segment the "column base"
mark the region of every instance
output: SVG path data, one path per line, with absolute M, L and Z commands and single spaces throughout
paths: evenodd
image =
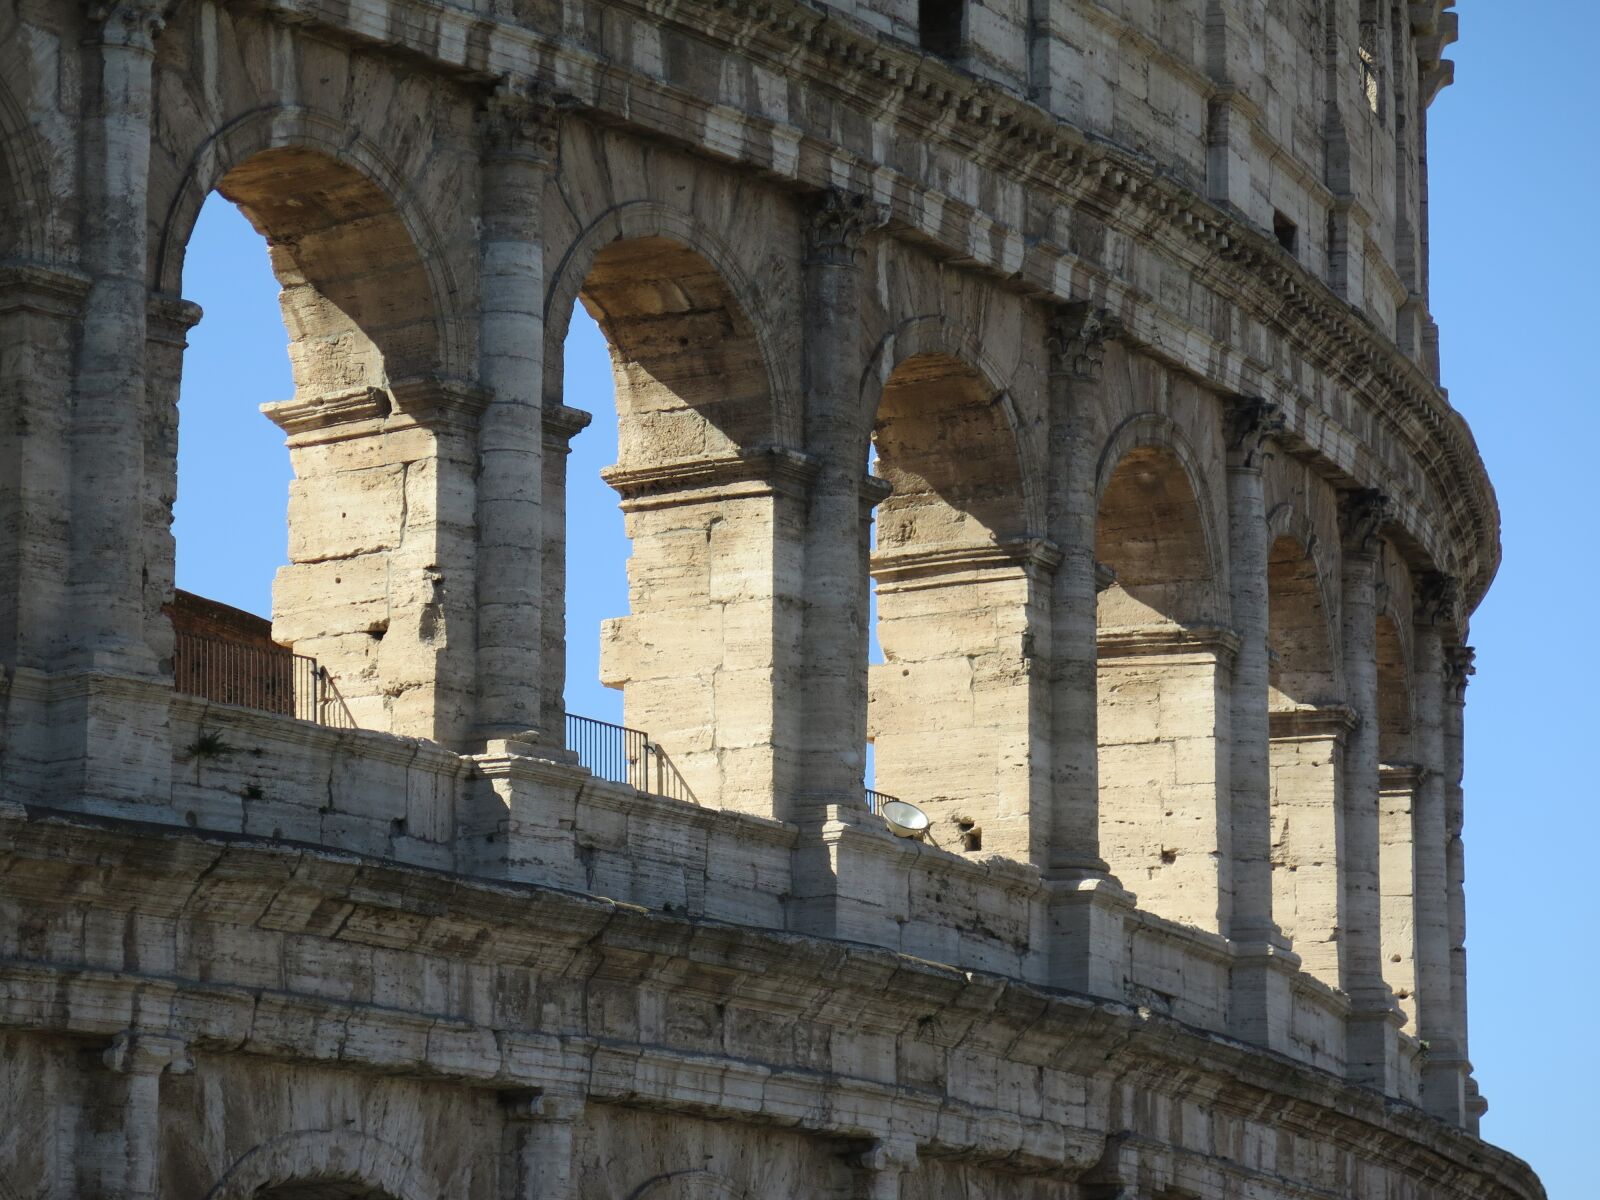
M 1292 952 L 1280 931 L 1270 929 L 1230 939 L 1229 1010 L 1228 1025 L 1231 1036 L 1269 1049 L 1286 1052 L 1290 1049 L 1293 1012 L 1293 979 L 1301 965 L 1300 957 Z
M 1395 1003 L 1392 993 L 1386 988 L 1351 992 L 1352 1009 L 1347 1019 L 1346 1076 L 1351 1082 L 1393 1095 L 1400 1095 L 1400 1031 L 1406 1019 Z
M 1130 967 L 1126 917 L 1134 909 L 1135 897 L 1108 873 L 1087 872 L 1075 876 L 1064 871 L 1046 879 L 1048 911 L 1048 975 L 1050 986 L 1114 1000 L 1125 1000 Z
M 1458 1053 L 1454 1045 L 1435 1041 L 1429 1045 L 1427 1055 L 1422 1065 L 1422 1107 L 1431 1115 L 1449 1124 L 1464 1128 L 1469 1127 L 1468 1086 L 1471 1068 L 1470 1063 Z

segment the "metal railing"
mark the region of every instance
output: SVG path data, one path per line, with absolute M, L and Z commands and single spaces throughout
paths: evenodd
M 870 812 L 877 814 L 881 812 L 883 804 L 890 801 L 898 801 L 898 797 L 869 788 L 865 788 L 865 795 L 867 807 Z
M 312 658 L 281 648 L 180 632 L 175 634 L 174 661 L 174 687 L 177 692 L 219 703 L 235 705 L 289 716 L 335 728 L 355 729 L 355 724 L 326 669 Z
M 697 804 L 698 800 L 663 749 L 643 731 L 567 712 L 566 717 L 566 747 L 577 754 L 579 763 L 598 778 L 633 787 L 646 793 Z

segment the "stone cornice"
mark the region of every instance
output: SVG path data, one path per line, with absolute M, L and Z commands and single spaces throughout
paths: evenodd
M 1269 711 L 1270 735 L 1274 740 L 1308 738 L 1342 738 L 1359 725 L 1360 721 L 1355 711 L 1346 705 L 1313 705 Z
M 1061 552 L 1054 544 L 1043 538 L 1018 538 L 1005 541 L 878 550 L 871 556 L 871 573 L 881 586 L 964 582 L 966 578 L 994 571 L 1051 573 L 1061 561 Z
M 1263 233 L 1224 212 L 1147 158 L 1088 136 L 1022 99 L 838 16 L 785 0 L 652 0 L 617 0 L 616 7 L 653 23 L 675 25 L 707 43 L 808 83 L 867 114 L 893 113 L 905 137 L 940 143 L 981 167 L 1155 243 L 1202 281 L 1214 284 L 1287 339 L 1338 386 L 1359 394 L 1367 411 L 1427 473 L 1434 495 L 1404 504 L 1398 519 L 1414 528 L 1414 544 L 1440 568 L 1455 556 L 1470 608 L 1481 597 L 1499 564 L 1498 507 L 1470 433 L 1422 368 Z M 386 43 L 426 57 L 466 79 L 494 79 L 533 60 L 547 63 L 553 78 L 605 123 L 623 122 L 707 154 L 786 174 L 817 189 L 837 187 L 845 174 L 864 181 L 860 190 L 888 208 L 892 223 L 961 249 L 960 259 L 1034 295 L 1077 300 L 1085 287 L 1103 294 L 1124 319 L 1130 340 L 1225 392 L 1253 391 L 1283 402 L 1297 398 L 1294 384 L 1231 349 L 1220 358 L 1202 351 L 1205 336 L 1130 290 L 1128 282 L 945 194 L 938 199 L 936 229 L 925 227 L 932 187 L 790 125 L 727 110 L 710 99 L 630 72 L 530 29 L 498 24 L 488 36 L 481 18 L 420 0 L 395 0 L 384 26 Z M 371 40 L 348 25 L 348 5 L 327 0 L 256 0 L 284 17 L 328 26 L 346 37 Z M 1300 439 L 1314 458 L 1350 436 L 1328 438 L 1329 413 L 1285 402 L 1289 435 Z M 1325 461 L 1325 470 L 1355 486 L 1384 484 L 1381 455 L 1368 451 L 1353 462 Z M 1445 520 L 1444 543 L 1429 540 L 1430 498 Z M 719 138 L 694 128 L 690 115 L 718 116 Z M 1078 295 L 1063 294 L 1069 276 Z
M 602 478 L 622 496 L 625 508 L 651 507 L 666 504 L 703 502 L 727 497 L 728 489 L 744 485 L 757 485 L 756 493 L 744 488 L 741 494 L 768 493 L 779 490 L 804 493 L 816 475 L 816 464 L 808 455 L 779 447 L 760 447 L 735 454 L 680 460 L 640 468 L 608 467 L 601 471 Z
M 1516 1158 L 1393 1100 L 1346 1086 L 1340 1078 L 1152 1014 L 853 944 L 689 919 L 534 885 L 487 882 L 238 834 L 210 833 L 0 806 L 1 890 L 38 911 L 141 913 L 182 943 L 185 926 L 251 927 L 258 939 L 311 937 L 347 947 L 584 978 L 595 974 L 772 1015 L 896 1038 L 931 1028 L 935 1046 L 1108 1083 L 1121 1079 L 1205 1093 L 1214 1108 L 1257 1121 L 1270 1112 L 1275 1128 L 1396 1166 L 1407 1178 L 1455 1185 L 1448 1194 L 1526 1200 L 1542 1196 L 1532 1173 Z M 540 1085 L 593 1102 L 654 1107 L 861 1139 L 911 1135 L 929 1154 L 1072 1179 L 1104 1159 L 1106 1135 L 1050 1112 L 1035 1118 L 958 1099 L 937 1087 L 818 1071 L 784 1060 L 780 1044 L 764 1062 L 658 1041 L 475 1022 L 446 1003 L 423 1009 L 301 992 L 280 982 L 248 983 L 248 957 L 204 980 L 185 977 L 182 956 L 150 976 L 123 961 L 118 945 L 89 937 L 80 949 L 65 937 L 0 966 L 0 1027 L 88 1037 L 170 1039 L 152 1061 L 181 1062 L 182 1051 L 229 1052 L 452 1081 L 512 1094 Z
M 1101 660 L 1121 658 L 1154 657 L 1175 657 L 1204 654 L 1230 665 L 1240 646 L 1240 638 L 1234 631 L 1218 627 L 1190 626 L 1175 624 L 1156 624 L 1145 626 L 1106 628 L 1097 633 L 1098 656 Z

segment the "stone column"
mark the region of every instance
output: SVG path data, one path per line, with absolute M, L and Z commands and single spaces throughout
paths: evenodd
M 886 1138 L 875 1142 L 855 1159 L 858 1182 L 857 1194 L 860 1200 L 900 1200 L 904 1176 L 915 1169 L 917 1164 L 917 1146 L 913 1140 L 896 1138 Z
M 543 447 L 544 292 L 542 222 L 545 189 L 557 152 L 557 113 L 519 81 L 506 81 L 496 91 L 481 119 L 483 140 L 479 380 L 491 397 L 479 423 L 477 448 L 476 709 L 474 736 L 561 742 L 562 728 L 544 728 L 551 717 L 541 695 L 543 637 L 541 627 L 548 610 L 541 579 L 546 531 L 541 515 Z
M 98 85 L 90 83 L 89 117 L 83 129 L 82 262 L 92 281 L 83 307 L 72 424 L 72 548 L 67 567 L 74 635 L 63 660 L 73 666 L 150 676 L 158 665 L 144 641 L 143 559 L 145 370 L 148 233 L 147 195 L 150 154 L 154 42 L 164 25 L 164 0 L 89 0 L 89 40 L 97 49 Z
M 1106 346 L 1122 334 L 1118 322 L 1103 310 L 1078 302 L 1053 311 L 1047 328 L 1050 428 L 1048 534 L 1062 558 L 1053 576 L 1050 600 L 1050 707 L 1051 803 L 1038 860 L 1051 892 L 1051 982 L 1058 986 L 1116 998 L 1122 997 L 1126 951 L 1123 920 L 1133 899 L 1117 882 L 1101 854 L 1098 758 L 1098 647 L 1095 598 L 1111 579 L 1097 570 L 1094 554 L 1097 515 L 1096 460 L 1099 448 L 1096 421 Z
M 572 439 L 590 425 L 592 414 L 566 405 L 546 403 L 543 407 L 543 485 L 542 650 L 540 658 L 541 714 L 537 727 L 543 736 L 545 753 L 555 744 L 564 744 L 567 633 L 566 629 L 567 469 Z
M 0 793 L 21 802 L 42 797 L 59 771 L 52 750 L 52 723 L 45 712 L 51 673 L 72 633 L 61 564 L 70 561 L 72 464 L 71 457 L 72 377 L 76 337 L 89 281 L 71 272 L 17 265 L 0 268 L 0 344 L 8 348 L 0 360 L 0 428 L 10 431 L 27 428 L 28 436 L 0 436 L 0 703 L 6 714 L 5 746 L 0 758 Z
M 526 1092 L 512 1093 L 503 1098 L 503 1162 L 501 1200 L 571 1200 L 576 1190 L 573 1156 L 575 1126 L 582 1118 L 585 1106 L 582 1096 L 555 1094 L 539 1088 Z
M 1239 645 L 1233 663 L 1229 713 L 1229 813 L 1231 856 L 1227 870 L 1224 929 L 1237 954 L 1231 974 L 1230 1028 L 1237 1036 L 1270 1045 L 1275 1033 L 1287 1034 L 1289 994 L 1283 964 L 1272 962 L 1288 948 L 1273 918 L 1272 827 L 1269 718 L 1268 581 L 1269 538 L 1264 501 L 1263 465 L 1285 423 L 1279 406 L 1253 397 L 1230 400 L 1224 417 L 1229 525 L 1230 614 Z
M 1415 869 L 1418 1036 L 1429 1045 L 1423 1068 L 1423 1105 L 1433 1115 L 1457 1125 L 1465 1124 L 1465 1061 L 1457 1041 L 1453 987 L 1447 858 L 1445 710 L 1446 678 L 1445 640 L 1457 624 L 1458 591 L 1455 579 L 1434 575 L 1422 579 L 1414 615 L 1414 709 L 1413 746 L 1425 772 L 1418 790 L 1415 814 Z
M 806 448 L 818 467 L 808 497 L 804 551 L 802 720 L 797 795 L 780 799 L 778 816 L 810 824 L 822 819 L 828 806 L 864 810 L 863 777 L 866 728 L 868 563 L 861 536 L 860 492 L 865 464 L 858 409 L 862 362 L 861 336 L 862 240 L 885 219 L 881 211 L 863 197 L 830 190 L 810 213 L 805 267 L 805 319 Z
M 1339 858 L 1347 918 L 1345 989 L 1352 1003 L 1347 1040 L 1347 1074 L 1354 1080 L 1393 1094 L 1397 1067 L 1396 1033 L 1400 1018 L 1383 975 L 1381 955 L 1381 907 L 1378 874 L 1380 856 L 1378 676 L 1376 657 L 1377 594 L 1382 526 L 1388 514 L 1388 499 L 1373 491 L 1357 491 L 1346 496 L 1341 509 L 1341 641 L 1348 702 L 1360 718 L 1347 743 L 1342 801 L 1345 835 Z
M 1474 649 L 1456 642 L 1445 649 L 1444 771 L 1447 847 L 1446 863 L 1453 1003 L 1458 1051 L 1466 1078 L 1466 1126 L 1475 1136 L 1478 1132 L 1478 1121 L 1486 1107 L 1471 1076 L 1467 987 L 1466 910 L 1464 890 L 1465 870 L 1463 833 L 1464 815 L 1463 771 L 1464 767 L 1464 709 L 1468 679 L 1474 672 Z
M 172 754 L 166 720 L 170 689 L 162 684 L 160 660 L 145 640 L 149 621 L 163 598 L 146 585 L 147 557 L 167 532 L 150 530 L 146 479 L 148 194 L 154 42 L 164 23 L 165 4 L 150 0 L 88 3 L 89 73 L 81 150 L 81 261 L 90 283 L 81 311 L 70 425 L 71 462 L 64 633 L 51 665 L 58 678 L 51 683 L 46 801 L 66 807 L 90 805 L 144 819 L 168 802 Z
M 184 1042 L 175 1037 L 129 1031 L 117 1034 L 101 1061 L 118 1079 L 113 1085 L 98 1089 L 86 1116 L 93 1133 L 78 1161 L 80 1195 L 87 1200 L 155 1200 L 159 1193 L 160 1090 L 163 1073 L 186 1074 L 194 1069 Z

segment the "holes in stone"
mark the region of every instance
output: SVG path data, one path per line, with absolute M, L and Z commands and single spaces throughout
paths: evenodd
M 919 45 L 926 51 L 947 58 L 955 58 L 960 54 L 963 40 L 965 9 L 964 0 L 918 0 Z
M 960 817 L 955 820 L 961 839 L 962 848 L 964 852 L 980 851 L 982 847 L 982 831 L 971 818 Z
M 1164 849 L 1160 850 L 1160 860 L 1163 865 L 1170 865 L 1175 864 L 1177 857 L 1177 851 L 1172 849 Z
M 391 832 L 392 836 L 400 836 L 405 834 L 407 830 L 407 822 L 405 817 L 396 817 L 391 822 Z
M 374 623 L 368 627 L 367 632 L 369 636 L 375 641 L 381 641 L 384 637 L 388 628 L 388 621 L 386 619 Z
M 1275 210 L 1273 220 L 1273 230 L 1275 238 L 1282 247 L 1292 255 L 1297 253 L 1298 231 L 1298 226 L 1282 212 Z

